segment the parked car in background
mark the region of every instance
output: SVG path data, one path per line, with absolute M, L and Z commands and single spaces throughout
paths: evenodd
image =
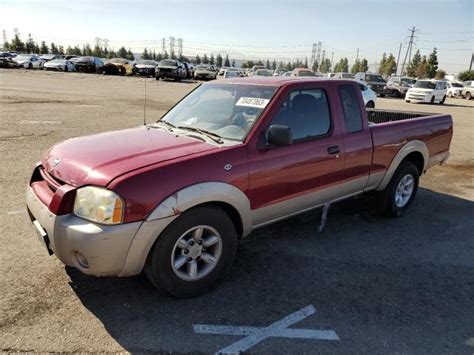
M 384 92 L 387 96 L 399 97 L 405 97 L 407 91 L 416 83 L 416 79 L 408 77 L 393 76 L 388 79 L 385 87 Z
M 17 67 L 17 63 L 13 62 L 13 58 L 17 55 L 9 52 L 0 52 L 0 67 L 7 68 Z
M 67 72 L 71 72 L 75 71 L 75 65 L 71 61 L 64 59 L 54 59 L 47 62 L 43 65 L 43 69 L 46 70 L 53 70 Z
M 262 69 L 266 69 L 265 66 L 259 65 L 255 65 L 250 69 L 249 74 L 250 76 L 254 75 L 257 70 Z
M 447 86 L 447 95 L 449 98 L 453 98 L 462 97 L 462 92 L 463 86 L 461 83 L 450 81 L 448 81 L 446 82 Z
M 281 76 L 288 71 L 285 69 L 276 69 L 273 74 L 273 76 Z
M 155 70 L 155 76 L 156 80 L 163 79 L 173 79 L 176 81 L 180 81 L 187 78 L 187 74 L 186 70 L 184 66 L 180 61 L 172 59 L 164 59 L 159 62 Z
M 56 59 L 63 58 L 63 56 L 59 54 L 44 54 L 38 57 L 46 62 Z
M 217 75 L 215 70 L 214 67 L 208 64 L 198 64 L 194 69 L 194 78 L 197 80 L 212 80 L 216 79 L 216 75 Z
M 336 73 L 330 72 L 331 73 L 326 73 L 326 75 L 325 76 L 329 78 L 335 78 L 333 77 L 337 74 Z
M 155 69 L 158 64 L 158 62 L 153 60 L 138 60 L 134 66 L 133 71 L 134 76 L 135 75 L 146 76 L 155 76 Z
M 219 76 L 223 76 L 225 72 L 228 68 L 229 67 L 223 66 L 220 68 L 219 67 L 218 74 Z
M 107 75 L 133 75 L 133 62 L 127 59 L 121 58 L 112 58 L 105 63 L 100 69 L 99 73 Z
M 446 81 L 442 80 L 418 80 L 407 92 L 405 98 L 405 102 L 421 102 L 434 104 L 435 103 L 443 104 L 445 101 L 447 93 L 447 88 Z
M 463 83 L 464 85 L 464 86 L 461 93 L 462 97 L 469 100 L 474 96 L 474 81 L 467 81 Z
M 230 78 L 241 77 L 241 75 L 240 71 L 236 70 L 230 70 L 230 68 L 228 68 L 228 69 L 224 71 L 223 78 L 225 79 Z
M 306 77 L 314 77 L 316 76 L 314 72 L 312 70 L 305 68 L 296 68 L 291 72 L 291 76 Z
M 272 75 L 271 71 L 266 69 L 258 69 L 254 72 L 253 76 L 259 77 L 260 76 L 267 77 Z
M 75 57 L 70 59 L 70 60 L 75 66 L 75 68 L 77 72 L 89 73 L 100 73 L 102 68 L 104 64 L 102 60 L 96 57 L 88 56 L 84 56 L 80 57 Z
M 354 79 L 354 75 L 350 73 L 344 72 L 337 72 L 332 77 L 336 79 Z
M 368 108 L 375 108 L 375 104 L 377 100 L 377 96 L 374 91 L 369 88 L 366 84 L 358 80 L 357 84 L 359 85 L 364 102 L 365 107 Z
M 39 58 L 39 56 L 35 55 L 31 55 L 20 54 L 22 55 L 18 55 L 12 59 L 14 63 L 15 63 L 17 68 L 34 69 L 42 69 L 43 65 L 44 65 L 45 61 Z
M 359 81 L 364 81 L 368 86 L 370 88 L 378 95 L 383 98 L 385 95 L 384 89 L 386 85 L 386 81 L 384 79 L 380 74 L 376 74 L 361 72 L 360 72 L 355 75 L 355 79 Z
M 373 191 L 377 210 L 390 217 L 398 217 L 408 212 L 417 194 L 420 177 L 432 167 L 445 162 L 449 155 L 453 121 L 450 115 L 364 109 L 360 88 L 354 81 L 281 79 L 275 78 L 239 78 L 205 84 L 192 91 L 154 124 L 70 139 L 49 148 L 33 170 L 25 194 L 28 215 L 44 249 L 67 265 L 89 275 L 106 276 L 132 276 L 144 272 L 152 284 L 163 293 L 177 297 L 194 297 L 209 291 L 230 271 L 239 241 L 258 228 L 324 205 Z M 433 200 L 426 198 L 419 201 L 418 208 Z
M 79 57 L 81 56 L 75 55 L 65 55 L 64 58 L 65 59 L 69 60 L 75 58 Z

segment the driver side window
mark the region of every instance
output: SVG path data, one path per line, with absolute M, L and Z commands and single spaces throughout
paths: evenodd
M 331 122 L 328 102 L 325 91 L 321 89 L 311 89 L 309 90 L 297 90 L 290 93 L 287 97 L 272 121 L 271 125 L 281 125 L 290 127 L 292 134 L 293 141 L 303 140 L 326 135 L 330 131 Z

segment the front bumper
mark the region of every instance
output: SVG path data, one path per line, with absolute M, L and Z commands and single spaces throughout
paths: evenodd
M 71 214 L 63 215 L 56 215 L 50 212 L 47 206 L 42 203 L 29 186 L 26 193 L 26 201 L 29 215 L 36 229 L 41 243 L 46 245 L 49 252 L 54 254 L 66 265 L 77 268 L 83 273 L 100 276 L 113 275 L 119 275 L 123 272 L 130 246 L 142 223 L 137 222 L 111 226 L 100 225 L 85 220 Z
M 405 97 L 405 100 L 413 101 L 426 102 L 430 102 L 430 95 L 413 93 L 407 93 Z

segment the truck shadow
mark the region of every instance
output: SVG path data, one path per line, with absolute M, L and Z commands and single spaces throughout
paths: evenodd
M 457 324 L 462 324 L 471 298 L 474 279 L 472 252 L 474 245 L 472 234 L 474 226 L 474 202 L 420 188 L 419 195 L 410 209 L 402 218 L 390 219 L 379 216 L 371 206 L 369 197 L 350 200 L 333 206 L 329 212 L 327 225 L 323 232 L 317 232 L 321 210 L 315 210 L 256 231 L 240 244 L 230 276 L 213 292 L 194 299 L 178 300 L 161 295 L 149 284 L 143 275 L 130 278 L 98 278 L 86 276 L 71 268 L 66 268 L 72 288 L 84 306 L 100 320 L 110 335 L 127 351 L 180 352 L 214 352 L 240 338 L 194 334 L 192 324 L 252 325 L 265 326 L 311 303 L 318 309 L 318 315 L 314 327 L 323 326 L 350 338 L 356 328 L 367 322 L 404 321 L 419 318 L 428 323 L 436 317 L 460 316 Z M 354 343 L 323 344 L 318 342 L 318 351 L 353 351 Z M 365 334 L 368 341 L 376 335 Z M 444 329 L 436 329 L 439 335 Z

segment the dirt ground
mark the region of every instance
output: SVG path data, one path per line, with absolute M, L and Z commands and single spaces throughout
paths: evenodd
M 139 78 L 102 76 L 82 74 L 0 69 L 0 194 L 3 198 L 0 208 L 0 348 L 4 351 L 126 351 L 134 352 L 213 353 L 237 340 L 236 336 L 200 335 L 193 333 L 192 324 L 202 323 L 265 326 L 309 304 L 315 304 L 317 315 L 298 324 L 302 328 L 334 329 L 342 340 L 337 342 L 285 339 L 266 340 L 251 350 L 256 353 L 345 353 L 349 352 L 404 353 L 472 353 L 474 349 L 474 147 L 474 100 L 448 99 L 444 105 L 408 104 L 398 99 L 378 99 L 376 108 L 448 113 L 454 117 L 454 135 L 448 164 L 431 169 L 422 179 L 419 196 L 408 214 L 400 219 L 388 220 L 373 214 L 362 199 L 342 203 L 331 210 L 327 227 L 322 234 L 315 233 L 319 211 L 314 211 L 257 231 L 240 245 L 232 276 L 213 293 L 191 300 L 179 301 L 158 295 L 142 276 L 124 279 L 88 277 L 64 266 L 54 257 L 49 257 L 38 241 L 24 209 L 24 192 L 33 167 L 47 148 L 63 139 L 144 124 L 144 84 L 147 88 L 146 120 L 151 123 L 198 84 L 192 81 L 178 83 Z

